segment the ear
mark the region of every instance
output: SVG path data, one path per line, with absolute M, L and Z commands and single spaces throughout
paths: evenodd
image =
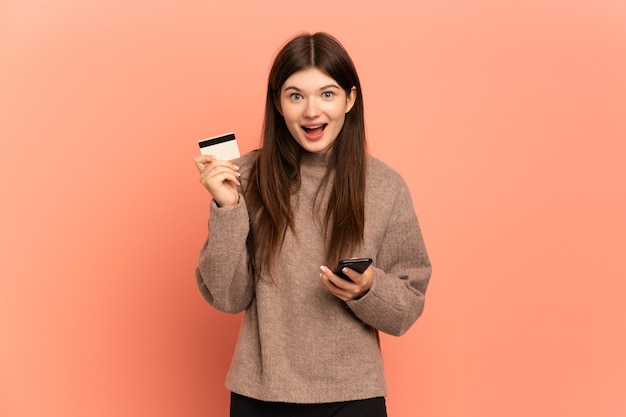
M 274 104 L 277 111 L 283 116 L 280 100 L 280 97 L 274 97 Z
M 352 108 L 356 100 L 357 96 L 357 90 L 355 86 L 353 86 L 350 91 L 346 98 L 346 102 L 345 113 L 347 114 Z

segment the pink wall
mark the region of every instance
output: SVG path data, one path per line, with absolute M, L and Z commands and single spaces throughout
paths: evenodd
M 196 289 L 193 274 L 197 253 L 206 233 L 208 196 L 198 183 L 193 160 L 198 139 L 234 129 L 245 151 L 255 148 L 259 134 L 266 76 L 273 54 L 288 37 L 300 31 L 327 30 L 343 40 L 362 76 L 371 153 L 397 168 L 409 182 L 435 268 L 424 317 L 404 337 L 382 339 L 390 383 L 389 409 L 391 417 L 618 416 L 626 415 L 626 330 L 624 250 L 626 246 L 626 3 L 620 0 L 440 1 L 355 2 L 153 1 L 4 0 L 0 5 L 0 195 L 0 415 L 10 417 L 51 416 L 225 416 L 228 402 L 223 383 L 241 317 L 219 314 L 204 303 Z

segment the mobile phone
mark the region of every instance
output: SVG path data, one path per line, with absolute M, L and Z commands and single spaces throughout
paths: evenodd
M 348 259 L 340 260 L 336 266 L 333 271 L 336 275 L 346 280 L 350 280 L 350 278 L 342 272 L 343 267 L 347 267 L 359 273 L 363 273 L 372 263 L 372 258 L 359 258 L 357 259 Z

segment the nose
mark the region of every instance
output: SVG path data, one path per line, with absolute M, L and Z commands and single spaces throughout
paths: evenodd
M 312 99 L 310 99 L 306 101 L 306 106 L 304 110 L 304 116 L 308 118 L 314 118 L 318 116 L 321 112 L 319 104 L 316 100 Z

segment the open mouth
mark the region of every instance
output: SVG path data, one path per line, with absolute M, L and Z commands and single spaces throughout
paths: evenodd
M 318 124 L 320 125 L 302 126 L 301 126 L 307 138 L 311 140 L 315 140 L 320 138 L 323 136 L 325 128 L 326 128 L 327 124 Z

